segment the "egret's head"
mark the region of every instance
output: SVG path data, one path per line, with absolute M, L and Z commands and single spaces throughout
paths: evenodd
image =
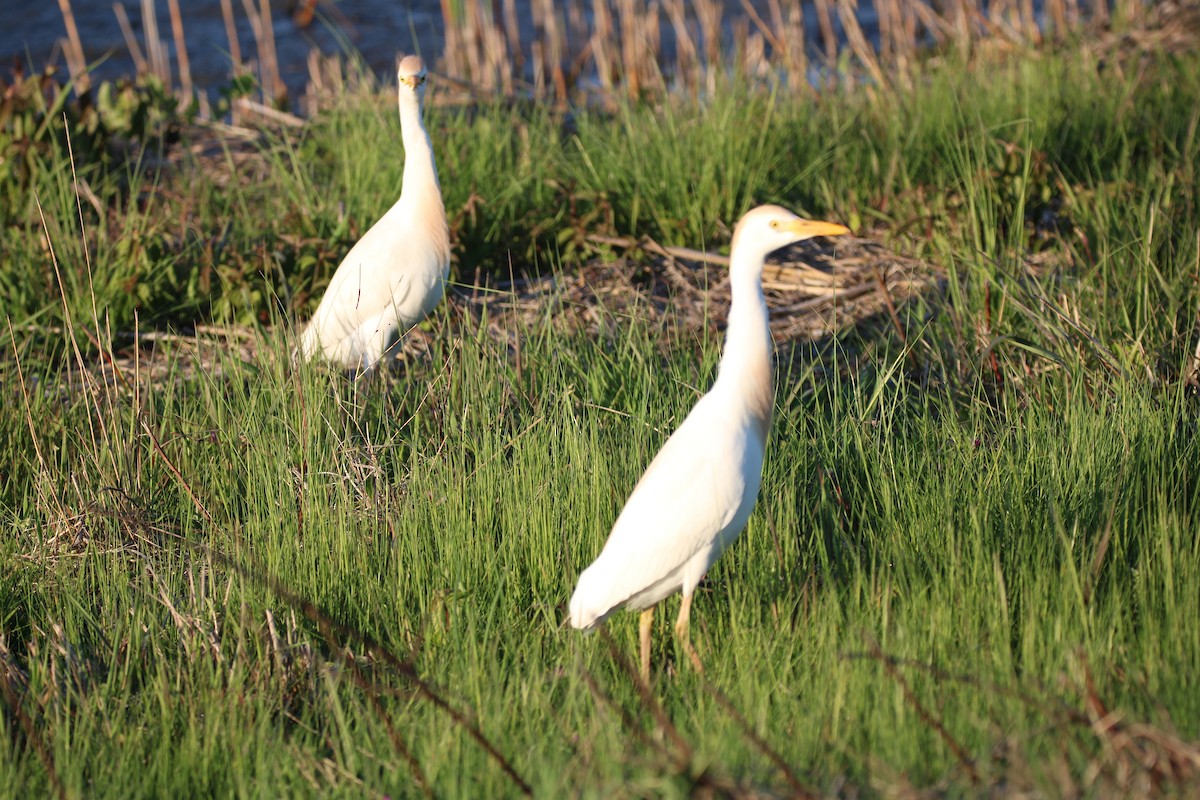
M 832 236 L 850 233 L 849 229 L 839 224 L 803 219 L 784 208 L 774 205 L 764 205 L 753 209 L 745 214 L 738 223 L 734 232 L 735 248 L 739 242 L 758 250 L 764 255 L 791 244 L 817 236 Z
M 427 71 L 423 59 L 417 55 L 410 55 L 405 57 L 399 62 L 397 75 L 399 83 L 403 86 L 407 86 L 415 91 L 421 90 L 427 78 Z

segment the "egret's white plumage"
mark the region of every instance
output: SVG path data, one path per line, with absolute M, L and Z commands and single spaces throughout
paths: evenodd
M 426 68 L 420 56 L 409 55 L 398 66 L 399 111 L 404 149 L 403 185 L 399 199 L 353 246 L 335 273 L 301 341 L 301 352 L 307 360 L 318 356 L 347 368 L 369 370 L 377 363 L 395 332 L 412 326 L 425 317 L 441 299 L 449 270 L 450 254 L 448 230 L 431 143 L 422 121 Z
M 766 256 L 774 250 L 813 236 L 847 234 L 845 226 L 801 219 L 782 207 L 767 205 L 749 211 L 736 225 L 731 246 L 731 306 L 724 350 L 716 380 L 655 457 L 627 501 L 599 557 L 582 573 L 569 603 L 570 623 L 575 628 L 591 629 L 619 609 L 643 610 L 640 635 L 643 680 L 648 680 L 650 632 L 654 604 L 680 590 L 683 598 L 675 634 L 698 670 L 701 664 L 687 637 L 691 598 L 701 578 L 746 525 L 758 494 L 773 401 L 771 369 L 772 344 L 761 280 Z

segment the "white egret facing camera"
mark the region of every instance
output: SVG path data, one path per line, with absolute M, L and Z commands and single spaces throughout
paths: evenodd
M 811 237 L 849 233 L 841 224 L 804 220 L 781 207 L 765 204 L 745 214 L 735 228 L 731 248 L 731 304 L 724 351 L 714 386 L 699 401 L 650 464 L 620 514 L 599 557 L 581 575 L 569 605 L 570 623 L 575 628 L 592 629 L 620 608 L 643 611 L 640 626 L 641 676 L 648 684 L 650 639 L 654 604 L 680 590 L 683 602 L 675 627 L 676 638 L 697 669 L 703 669 L 687 634 L 692 595 L 703 576 L 744 528 L 758 496 L 773 403 L 771 362 L 773 346 L 761 281 L 766 256 L 774 250 Z
M 399 199 L 353 246 L 334 274 L 301 340 L 301 351 L 306 360 L 318 356 L 349 369 L 371 370 L 382 356 L 392 337 L 425 318 L 442 298 L 449 270 L 450 252 L 448 229 L 431 143 L 422 121 L 426 68 L 420 56 L 410 55 L 401 60 L 398 69 L 399 110 L 404 150 L 403 184 Z

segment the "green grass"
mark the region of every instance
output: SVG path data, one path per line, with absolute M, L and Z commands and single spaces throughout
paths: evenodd
M 688 671 L 667 630 L 679 600 L 666 601 L 654 639 L 655 696 L 691 751 L 681 762 L 604 640 L 563 628 L 565 602 L 647 462 L 712 379 L 721 343 L 601 307 L 601 332 L 566 331 L 548 317 L 505 323 L 522 342 L 520 366 L 483 320 L 438 313 L 430 351 L 376 384 L 358 388 L 314 365 L 292 369 L 286 324 L 258 328 L 258 357 L 248 364 L 216 342 L 203 343 L 206 368 L 192 374 L 182 350 L 170 375 L 87 388 L 60 326 L 70 320 L 86 359 L 97 353 L 79 327 L 128 332 L 135 317 L 177 326 L 208 317 L 277 320 L 310 307 L 343 247 L 392 201 L 402 166 L 390 101 L 353 103 L 266 151 L 258 178 L 222 186 L 202 172 L 183 185 L 138 170 L 89 178 L 108 209 L 103 225 L 85 204 L 81 229 L 67 161 L 50 162 L 35 181 L 67 293 L 62 301 L 32 204 L 0 232 L 4 252 L 2 377 L 8 408 L 0 421 L 0 622 L 8 687 L 36 733 L 28 735 L 7 697 L 1 717 L 0 786 L 13 797 L 52 791 L 39 744 L 68 795 L 409 796 L 419 794 L 414 762 L 437 797 L 514 795 L 515 785 L 467 732 L 357 636 L 321 635 L 321 615 L 303 613 L 272 581 L 405 660 L 481 730 L 539 796 L 683 796 L 708 778 L 786 792 L 786 780 L 717 698 L 716 686 L 804 783 L 822 792 L 847 784 L 880 794 L 909 783 L 973 796 L 988 787 L 1100 793 L 1117 785 L 1119 753 L 1072 715 L 1096 697 L 1120 715 L 1200 740 L 1200 538 L 1196 389 L 1184 380 L 1197 336 L 1198 60 L 1154 61 L 1141 77 L 1122 77 L 1073 52 L 1008 63 L 933 69 L 912 92 L 876 97 L 845 93 L 805 101 L 739 86 L 705 105 L 578 114 L 573 135 L 548 113 L 500 108 L 430 114 L 449 214 L 458 218 L 458 275 L 573 268 L 593 254 L 585 233 L 648 234 L 668 244 L 723 246 L 735 217 L 755 202 L 772 201 L 867 228 L 945 269 L 944 285 L 900 309 L 906 342 L 888 325 L 868 324 L 779 363 L 777 410 L 759 504 L 743 536 L 713 569 L 693 608 L 693 635 L 708 673 Z M 607 626 L 626 659 L 635 656 L 636 615 L 618 614 Z

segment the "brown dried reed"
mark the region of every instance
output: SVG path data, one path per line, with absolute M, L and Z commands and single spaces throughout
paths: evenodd
M 446 77 L 475 96 L 527 97 L 563 106 L 571 102 L 660 96 L 669 90 L 694 95 L 711 94 L 723 75 L 772 80 L 797 92 L 810 92 L 813 85 L 866 79 L 875 86 L 907 85 L 923 53 L 951 48 L 966 57 L 985 43 L 988 49 L 1034 46 L 1087 33 L 1137 35 L 1166 16 L 1184 14 L 1187 7 L 1169 3 L 1148 8 L 1139 0 L 1045 0 L 1039 15 L 1030 0 L 874 0 L 874 21 L 855 0 L 736 0 L 613 0 L 532 0 L 528 7 L 532 24 L 520 24 L 516 0 L 441 0 L 444 51 L 438 65 Z M 192 84 L 179 1 L 171 0 L 169 9 L 176 64 L 172 65 L 152 0 L 141 0 L 143 38 L 139 44 L 122 4 L 113 7 L 138 73 L 152 75 L 177 94 L 182 105 L 199 102 L 202 119 L 210 115 L 204 92 L 197 94 Z M 239 27 L 231 0 L 220 0 L 234 78 L 248 72 L 257 76 L 262 105 L 279 109 L 288 104 L 288 88 L 281 78 L 268 0 L 242 0 L 242 8 L 255 40 L 255 52 L 244 61 L 237 35 Z M 70 73 L 81 92 L 88 87 L 86 64 L 70 0 L 58 0 L 68 37 L 63 46 Z M 310 85 L 329 77 L 312 70 L 321 60 L 310 60 Z M 247 108 L 231 109 L 234 124 Z
M 560 104 L 597 94 L 612 100 L 618 93 L 635 98 L 668 90 L 711 91 L 716 77 L 731 70 L 748 78 L 772 77 L 797 91 L 809 91 L 815 60 L 822 81 L 845 80 L 859 71 L 880 87 L 907 81 L 923 49 L 953 47 L 966 54 L 980 41 L 995 39 L 1010 47 L 1030 46 L 1083 33 L 1086 26 L 1135 27 L 1147 23 L 1147 10 L 1136 0 L 1116 0 L 1111 17 L 1106 3 L 1071 0 L 1045 0 L 1040 17 L 1029 0 L 953 0 L 875 0 L 876 26 L 870 26 L 857 0 L 740 0 L 734 9 L 719 0 L 568 0 L 564 3 L 532 2 L 532 38 L 522 42 L 508 0 L 502 5 L 484 0 L 442 1 L 446 51 L 441 66 L 451 78 L 508 96 L 520 88 Z M 531 86 L 521 86 L 522 69 L 528 63 Z M 815 10 L 815 24 L 804 15 Z

